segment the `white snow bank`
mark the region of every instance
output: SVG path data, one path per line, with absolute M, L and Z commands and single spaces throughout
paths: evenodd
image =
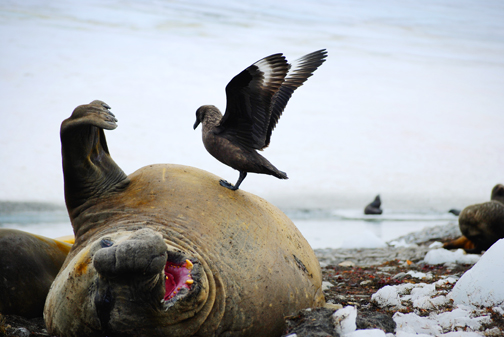
M 461 304 L 490 307 L 504 305 L 504 288 L 502 281 L 504 278 L 504 265 L 502 258 L 504 255 L 504 239 L 500 239 L 487 251 L 483 254 L 481 258 L 471 269 L 464 273 L 453 289 L 449 296 L 454 300 L 454 304 Z
M 466 254 L 463 249 L 459 249 L 453 252 L 445 249 L 434 249 L 429 251 L 424 258 L 425 263 L 433 265 L 454 263 L 463 264 L 474 264 L 479 260 L 480 256 L 476 254 Z

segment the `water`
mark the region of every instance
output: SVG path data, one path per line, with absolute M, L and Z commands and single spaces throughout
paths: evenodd
M 330 245 L 342 245 L 345 228 L 358 228 L 388 239 L 388 233 L 435 223 L 421 214 L 441 215 L 450 209 L 488 200 L 492 186 L 504 180 L 504 111 L 504 5 L 499 1 L 411 1 L 288 1 L 246 3 L 228 0 L 210 4 L 200 1 L 4 1 L 0 5 L 0 201 L 47 202 L 64 208 L 59 137 L 59 125 L 77 105 L 100 99 L 108 103 L 119 120 L 119 128 L 106 134 L 112 156 L 127 174 L 152 163 L 175 163 L 199 167 L 234 182 L 239 174 L 215 160 L 202 147 L 200 130 L 192 131 L 196 108 L 203 104 L 213 104 L 225 110 L 224 86 L 237 73 L 260 58 L 281 51 L 291 60 L 323 47 L 329 49 L 328 61 L 293 95 L 264 155 L 290 176 L 287 181 L 261 175 L 249 175 L 241 187 L 268 200 L 286 211 L 310 210 L 311 218 L 294 220 L 304 233 L 340 228 Z M 346 209 L 358 213 L 380 192 L 386 212 L 411 212 L 420 223 L 408 220 L 393 228 L 398 222 L 337 219 L 332 215 L 319 219 L 317 209 L 330 213 Z M 59 225 L 63 230 L 65 221 L 58 218 L 49 224 L 38 220 L 31 230 Z
M 457 221 L 457 217 L 450 213 L 431 210 L 424 211 L 400 210 L 387 210 L 381 215 L 364 215 L 362 210 L 352 209 L 326 210 L 314 209 L 285 209 L 285 213 L 289 216 L 308 241 L 313 248 L 366 247 L 372 248 L 383 246 L 388 242 L 403 235 L 429 227 L 449 224 Z M 70 222 L 65 209 L 48 204 L 40 203 L 0 203 L 0 228 L 12 228 L 53 238 L 73 234 Z

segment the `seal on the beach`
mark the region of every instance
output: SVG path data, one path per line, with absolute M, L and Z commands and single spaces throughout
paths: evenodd
M 50 335 L 74 336 L 280 336 L 285 323 L 283 318 L 304 308 L 322 305 L 324 301 L 321 286 L 321 270 L 315 254 L 305 239 L 284 213 L 263 199 L 244 191 L 232 192 L 217 185 L 219 178 L 205 171 L 186 166 L 162 164 L 146 166 L 127 176 L 111 158 L 103 130 L 116 128 L 116 120 L 105 103 L 94 101 L 90 104 L 77 107 L 70 118 L 62 123 L 61 134 L 66 203 L 76 238 L 73 248 L 49 291 L 44 311 L 45 322 Z
M 50 287 L 71 248 L 70 244 L 18 230 L 1 228 L 0 233 L 0 313 L 5 315 L 10 314 L 28 317 L 41 317 L 45 300 Z
M 461 211 L 458 209 L 450 209 L 448 212 L 456 216 L 460 215 Z
M 382 214 L 381 203 L 380 195 L 377 195 L 373 201 L 365 207 L 364 212 L 364 214 Z
M 272 175 L 280 179 L 288 179 L 287 174 L 279 170 L 255 150 L 263 150 L 269 145 L 272 132 L 276 125 L 293 92 L 306 81 L 325 60 L 328 52 L 324 49 L 305 55 L 290 65 L 281 53 L 268 56 L 256 62 L 234 77 L 226 86 L 227 108 L 223 116 L 218 108 L 212 105 L 201 106 L 196 112 L 196 121 L 194 125 L 194 130 L 202 122 L 202 137 L 205 148 L 213 156 L 221 162 L 239 171 L 239 178 L 234 186 L 226 181 L 220 180 L 221 185 L 232 190 L 237 190 L 249 172 Z
M 448 249 L 463 248 L 469 253 L 480 253 L 488 249 L 498 240 L 504 237 L 504 185 L 498 183 L 492 190 L 490 201 L 479 204 L 471 205 L 463 209 L 459 216 L 459 228 L 463 235 L 455 240 L 445 243 L 444 248 Z
M 500 184 L 498 184 L 492 189 L 491 196 L 491 200 L 498 201 L 502 203 L 504 203 L 504 185 Z

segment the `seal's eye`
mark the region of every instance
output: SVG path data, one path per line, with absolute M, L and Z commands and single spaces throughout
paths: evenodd
M 110 239 L 105 238 L 103 239 L 102 239 L 100 243 L 102 248 L 110 247 L 114 244 L 113 243 Z

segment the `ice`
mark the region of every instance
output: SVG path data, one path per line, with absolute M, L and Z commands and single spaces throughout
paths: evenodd
M 424 258 L 424 262 L 432 265 L 445 264 L 455 263 L 464 264 L 474 264 L 479 260 L 480 256 L 477 254 L 466 254 L 463 249 L 459 249 L 455 251 L 445 250 L 447 249 L 438 248 L 440 249 L 434 249 L 429 251 Z
M 438 241 L 435 241 L 437 242 L 433 242 L 430 246 L 429 244 L 429 248 L 433 249 L 436 248 L 441 248 L 443 245 L 444 244 Z
M 391 306 L 396 307 L 401 307 L 401 302 L 397 287 L 387 285 L 379 289 L 376 293 L 372 295 L 371 300 L 381 307 Z
M 487 312 L 480 308 L 485 307 L 492 307 L 495 312 L 504 312 L 502 308 L 504 292 L 501 286 L 500 281 L 504 275 L 504 268 L 501 268 L 501 262 L 504 251 L 504 239 L 501 239 L 488 250 L 472 269 L 468 271 L 457 281 L 455 277 L 448 276 L 431 284 L 423 283 L 413 284 L 407 283 L 394 286 L 385 286 L 372 295 L 371 300 L 380 307 L 389 307 L 396 310 L 406 307 L 430 310 L 430 316 L 421 318 L 416 312 L 408 313 L 395 312 L 393 318 L 397 325 L 396 332 L 396 337 L 408 337 L 413 334 L 423 334 L 431 336 L 482 336 L 479 331 L 483 324 L 491 323 L 491 319 Z M 456 281 L 455 288 L 448 294 L 442 290 L 437 290 L 435 286 L 441 286 L 448 283 L 453 285 Z M 454 307 L 450 312 L 442 309 L 454 299 Z
M 453 310 L 454 311 L 431 315 L 428 317 L 421 317 L 414 313 L 405 314 L 398 312 L 394 314 L 393 318 L 397 325 L 396 331 L 404 331 L 408 333 L 415 333 L 432 335 L 436 336 L 440 335 L 444 332 L 448 332 L 460 329 L 469 329 L 474 331 L 478 331 L 482 323 L 487 323 L 491 320 L 488 316 L 472 317 L 472 313 L 470 309 L 463 307 L 458 307 Z
M 335 327 L 336 332 L 341 335 L 345 335 L 350 333 L 356 330 L 356 325 L 357 309 L 353 306 L 347 306 L 338 310 L 333 313 L 333 320 Z
M 416 272 L 411 270 L 406 273 L 408 274 L 415 278 L 424 279 L 429 280 L 433 278 L 432 273 L 428 272 L 430 273 Z
M 504 277 L 504 265 L 502 261 L 504 254 L 504 239 L 500 239 L 486 251 L 478 262 L 459 279 L 451 293 L 451 298 L 453 298 L 455 304 L 462 304 L 476 306 L 483 306 L 488 307 L 504 305 L 504 288 L 502 284 Z
M 393 315 L 393 318 L 396 323 L 396 331 L 402 331 L 413 334 L 417 333 L 420 334 L 434 335 L 435 336 L 442 333 L 442 328 L 435 322 L 427 317 L 421 317 L 414 313 L 403 314 L 403 313 L 398 312 Z
M 450 302 L 444 295 L 439 295 L 441 296 L 431 297 L 423 297 L 419 298 L 413 302 L 413 307 L 415 308 L 428 310 L 437 308 L 447 304 Z

